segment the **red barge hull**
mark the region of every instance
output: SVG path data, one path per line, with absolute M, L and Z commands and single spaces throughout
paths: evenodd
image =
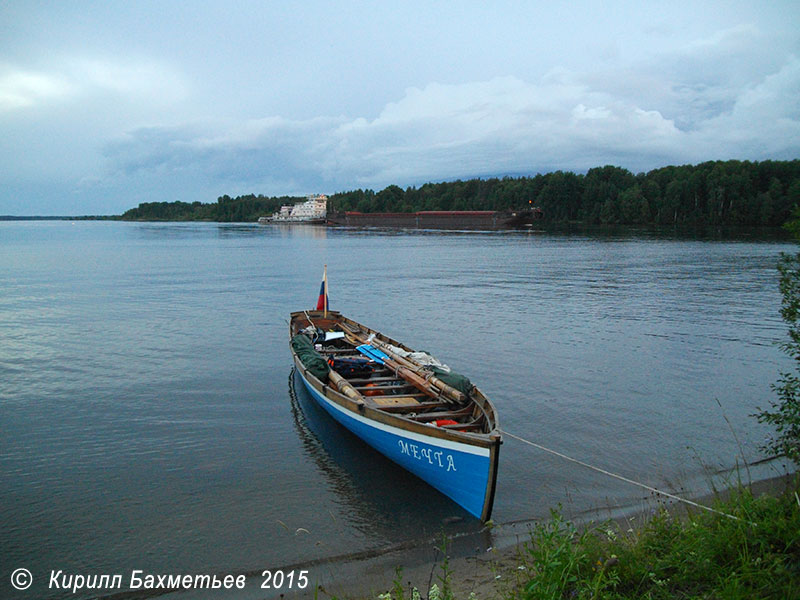
M 542 211 L 537 208 L 515 212 L 491 211 L 422 211 L 411 213 L 365 213 L 354 211 L 336 213 L 328 212 L 327 219 L 328 225 L 358 227 L 418 228 L 422 229 L 467 229 L 488 230 L 521 228 L 528 227 L 543 217 Z

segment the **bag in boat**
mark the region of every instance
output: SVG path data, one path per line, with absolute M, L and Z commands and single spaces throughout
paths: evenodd
M 334 371 L 345 377 L 361 377 L 359 376 L 367 377 L 371 375 L 373 371 L 373 363 L 366 358 L 356 357 L 336 357 L 328 359 L 328 363 Z
M 291 345 L 301 362 L 309 371 L 313 375 L 325 383 L 328 380 L 329 366 L 325 359 L 314 349 L 313 343 L 306 335 L 298 334 L 293 337 L 291 341 Z
M 432 365 L 429 369 L 439 380 L 448 385 L 465 394 L 466 397 L 470 397 L 474 386 L 467 377 L 451 370 L 446 370 Z

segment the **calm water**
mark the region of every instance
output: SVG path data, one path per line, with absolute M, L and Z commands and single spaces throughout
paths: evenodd
M 659 238 L 500 233 L 380 232 L 203 224 L 25 222 L 0 224 L 0 597 L 9 597 L 8 573 L 22 566 L 44 579 L 51 569 L 75 573 L 128 573 L 134 568 L 156 573 L 247 572 L 356 552 L 438 533 L 447 516 L 465 517 L 445 527 L 451 533 L 479 528 L 462 510 L 331 423 L 293 379 L 287 341 L 287 313 L 314 305 L 324 262 L 329 268 L 331 306 L 410 345 L 427 350 L 473 379 L 496 403 L 504 429 L 656 487 L 699 492 L 713 470 L 731 468 L 742 456 L 756 461 L 766 430 L 748 415 L 772 397 L 769 386 L 788 363 L 774 344 L 783 338 L 775 264 L 780 252 L 794 249 L 782 242 L 676 240 Z M 508 439 L 503 446 L 494 520 L 500 523 L 543 516 L 559 502 L 574 513 L 598 507 L 636 507 L 647 493 L 574 466 Z M 24 597 L 59 596 L 38 582 Z

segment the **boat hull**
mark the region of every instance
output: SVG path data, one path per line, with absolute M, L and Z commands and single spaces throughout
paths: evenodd
M 350 431 L 382 454 L 418 477 L 454 501 L 477 518 L 487 519 L 490 513 L 493 495 L 497 446 L 490 448 L 427 436 L 374 420 L 350 410 L 329 398 L 309 381 L 302 367 L 297 371 L 305 387 L 317 403 L 333 418 Z
M 505 211 L 422 211 L 411 213 L 364 213 L 356 211 L 340 212 L 328 212 L 327 217 L 328 225 L 360 227 L 417 228 L 421 229 L 480 230 L 490 230 L 513 229 L 529 227 L 544 217 L 542 211 L 538 207 L 515 212 Z

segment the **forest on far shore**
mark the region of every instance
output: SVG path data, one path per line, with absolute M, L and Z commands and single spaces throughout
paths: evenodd
M 535 206 L 542 210 L 545 222 L 562 223 L 652 225 L 691 227 L 716 226 L 777 227 L 787 221 L 794 207 L 800 205 L 800 160 L 755 162 L 730 160 L 707 162 L 696 165 L 670 166 L 635 175 L 622 167 L 606 166 L 590 169 L 586 174 L 558 171 L 532 176 L 470 179 L 426 184 L 405 189 L 393 184 L 379 191 L 360 189 L 332 194 L 329 198 L 328 211 L 407 212 L 438 210 L 519 210 Z M 305 199 L 300 197 L 271 197 L 250 194 L 236 197 L 222 196 L 214 203 L 157 202 L 143 203 L 119 216 L 124 220 L 147 220 L 241 222 L 255 221 L 278 210 L 282 204 L 291 204 Z

